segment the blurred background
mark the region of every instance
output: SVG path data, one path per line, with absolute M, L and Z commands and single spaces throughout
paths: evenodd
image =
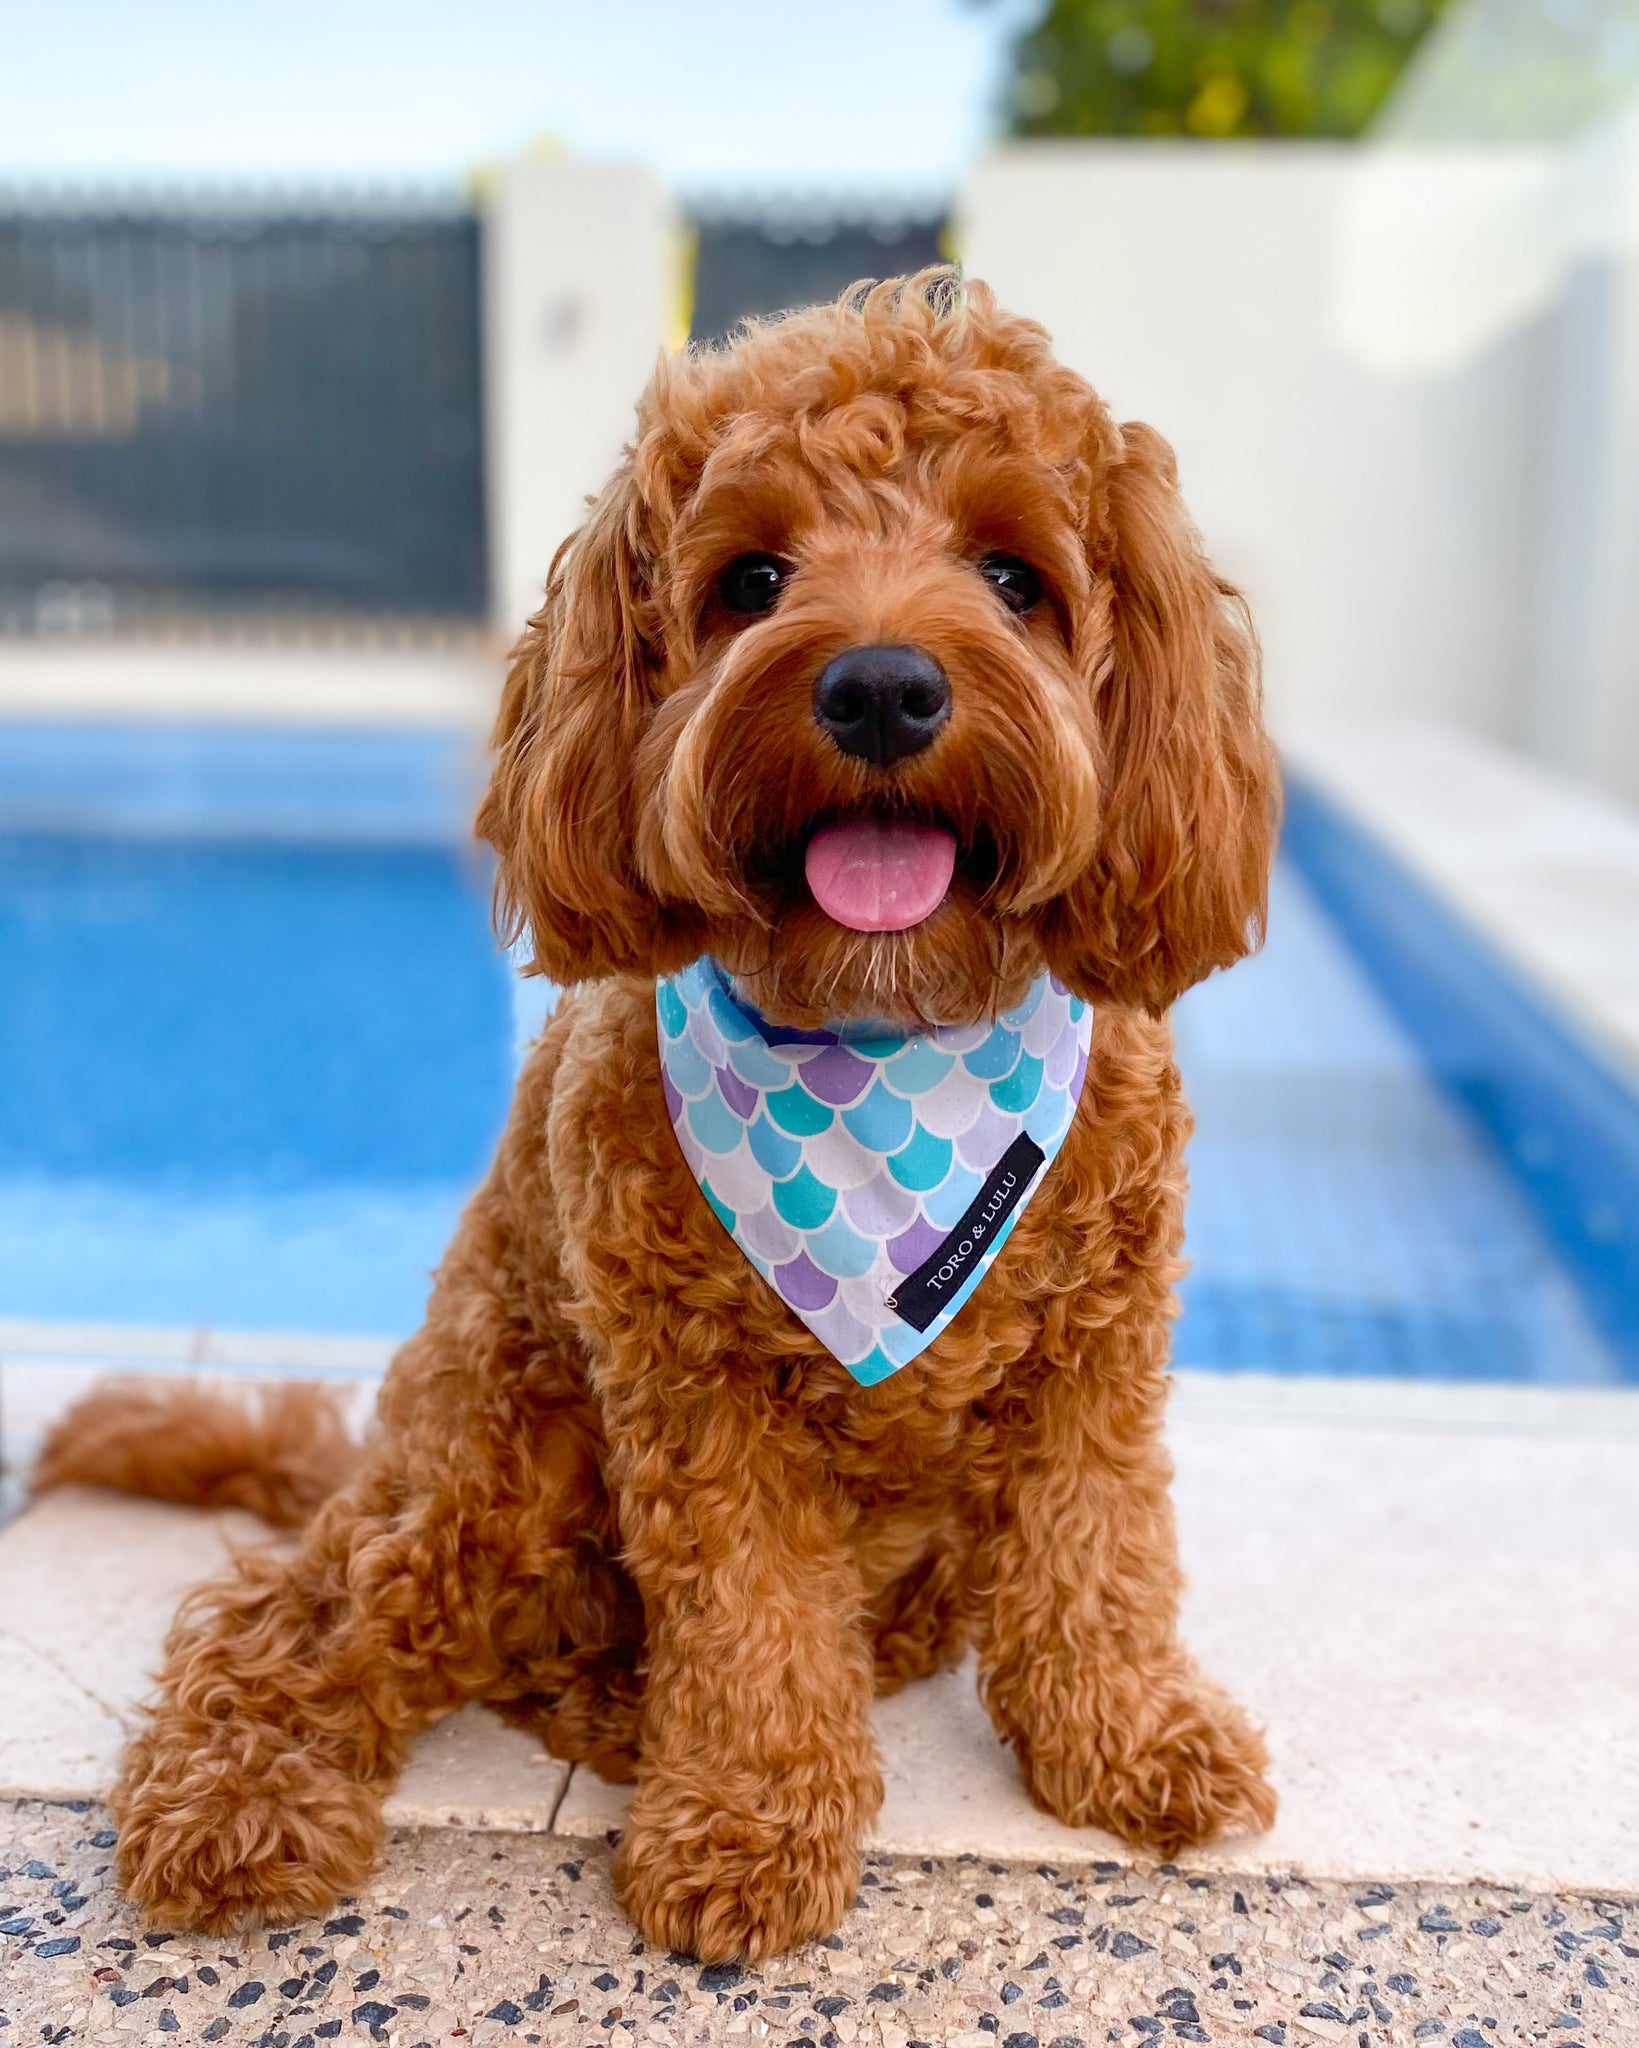
M 1048 326 L 1062 357 L 1176 444 L 1185 494 L 1219 565 L 1252 596 L 1292 796 L 1268 950 L 1179 1006 L 1179 1051 L 1199 1116 L 1180 1365 L 1247 1372 L 1598 1383 L 1639 1378 L 1639 0 L 834 0 L 824 9 L 655 0 L 290 0 L 278 8 L 70 1 L 13 15 L 0 80 L 0 1353 L 71 1347 L 269 1362 L 284 1338 L 394 1338 L 412 1328 L 460 1203 L 483 1170 L 540 1000 L 495 949 L 470 816 L 504 653 L 586 496 L 609 472 L 657 353 L 945 257 Z

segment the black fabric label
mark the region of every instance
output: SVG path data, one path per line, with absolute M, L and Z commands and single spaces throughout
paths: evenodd
M 925 1332 L 966 1282 L 1044 1164 L 1045 1153 L 1027 1133 L 1014 1140 L 977 1196 L 939 1247 L 888 1298 L 888 1306 L 920 1332 Z

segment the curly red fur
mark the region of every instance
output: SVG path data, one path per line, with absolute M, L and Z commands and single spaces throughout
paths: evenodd
M 246 1389 L 240 1398 L 190 1383 L 159 1379 L 109 1381 L 86 1397 L 46 1436 L 32 1480 L 37 1491 L 76 1482 L 203 1507 L 244 1509 L 276 1527 L 297 1528 L 350 1477 L 360 1458 L 331 1389 L 297 1382 Z
M 1273 1817 L 1261 1738 L 1193 1668 L 1175 1633 L 1179 1579 L 1161 1427 L 1188 1125 L 1162 1012 L 1182 987 L 1256 942 L 1276 808 L 1249 624 L 1187 526 L 1166 447 L 1148 428 L 1120 427 L 1034 326 L 937 273 L 877 288 L 660 366 L 622 468 L 560 556 L 508 678 L 481 827 L 499 852 L 502 920 L 528 931 L 538 969 L 573 984 L 522 1073 L 507 1133 L 440 1272 L 426 1324 L 393 1363 L 363 1466 L 317 1513 L 292 1560 L 250 1557 L 187 1606 L 171 1639 L 160 1701 L 129 1752 L 117 1794 L 122 1879 L 162 1925 L 295 1918 L 362 1882 L 380 1839 L 379 1800 L 415 1730 L 474 1696 L 636 1790 L 617 1872 L 624 1900 L 649 1939 L 711 1958 L 764 1955 L 838 1923 L 881 1790 L 868 1719 L 872 1696 L 977 1648 L 987 1706 L 1043 1808 L 1165 1850 Z M 994 1015 L 1047 966 L 1098 1006 L 1086 1086 L 1069 1138 L 976 1296 L 912 1367 L 862 1391 L 728 1245 L 679 1153 L 659 1085 L 652 977 L 709 949 L 783 1022 L 847 1015 L 955 1022 Z M 830 923 L 802 888 L 800 846 L 816 821 L 865 807 L 942 820 L 963 848 L 951 896 L 910 932 L 864 935 Z M 938 741 L 885 775 L 839 753 L 810 715 L 814 676 L 836 651 L 870 640 L 917 643 L 947 670 L 954 710 Z M 65 1424 L 46 1470 L 198 1498 L 198 1458 L 118 1451 L 105 1408 Z M 767 617 L 731 616 L 713 595 L 724 564 L 749 549 L 778 554 L 791 575 Z M 974 566 L 994 548 L 1025 556 L 1047 593 L 1027 617 L 1011 616 Z

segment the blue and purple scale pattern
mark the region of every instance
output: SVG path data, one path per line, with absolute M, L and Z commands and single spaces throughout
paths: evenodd
M 738 1001 L 717 964 L 705 957 L 657 986 L 663 1089 L 682 1153 L 713 1208 L 746 1257 L 860 1384 L 875 1384 L 915 1357 L 960 1313 L 1022 1211 L 1016 1208 L 973 1261 L 966 1280 L 924 1330 L 897 1315 L 888 1298 L 945 1243 L 1015 1140 L 1027 1134 L 1050 1162 L 1067 1134 L 1086 1070 L 1093 1018 L 1087 1005 L 1046 974 L 999 1020 L 908 1035 L 870 1027 L 809 1032 L 775 1026 Z

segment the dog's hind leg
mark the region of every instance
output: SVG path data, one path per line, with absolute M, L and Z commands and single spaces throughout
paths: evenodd
M 579 1561 L 578 1581 L 558 1614 L 558 1640 L 549 1646 L 532 1645 L 523 1666 L 485 1696 L 504 1720 L 537 1735 L 547 1749 L 562 1760 L 585 1764 L 611 1783 L 627 1783 L 635 1776 L 639 1755 L 644 1686 L 644 1619 L 641 1601 L 626 1571 L 608 1553 L 587 1546 Z
M 896 1691 L 909 1682 L 931 1675 L 959 1661 L 968 1646 L 974 1602 L 968 1583 L 971 1546 L 964 1531 L 959 1541 L 942 1532 L 916 1562 L 881 1588 L 870 1603 L 868 1621 L 874 1645 L 876 1691 L 879 1697 Z
M 519 1674 L 544 1645 L 561 1645 L 584 1590 L 584 1545 L 613 1539 L 598 1469 L 598 1436 L 572 1361 L 534 1353 L 495 1300 L 470 1285 L 441 1291 L 426 1329 L 403 1350 L 383 1394 L 384 1430 L 357 1479 L 321 1507 L 292 1557 L 255 1551 L 187 1603 L 170 1638 L 158 1701 L 129 1748 L 113 1802 L 120 1825 L 119 1875 L 156 1924 L 214 1929 L 315 1914 L 366 1878 L 382 1838 L 381 1801 L 413 1734 L 466 1699 L 519 1690 Z

